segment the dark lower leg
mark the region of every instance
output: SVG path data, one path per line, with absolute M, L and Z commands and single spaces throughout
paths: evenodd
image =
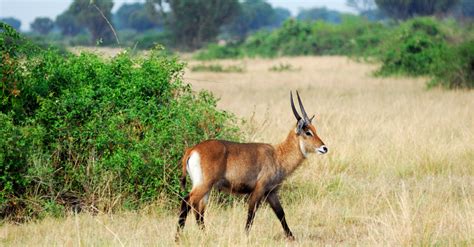
M 245 229 L 248 234 L 250 229 L 250 228 L 253 223 L 254 218 L 255 214 L 255 210 L 249 208 L 248 213 L 247 221 L 246 224 Z
M 246 232 L 249 233 L 249 231 L 252 225 L 254 220 L 255 214 L 260 204 L 261 198 L 260 196 L 257 197 L 251 196 L 249 201 L 249 205 L 248 214 L 247 220 L 245 228 Z
M 285 214 L 280 202 L 277 194 L 276 193 L 272 193 L 267 197 L 267 201 L 270 205 L 280 222 L 285 232 L 285 234 L 288 238 L 293 239 L 294 239 L 294 237 L 287 223 L 285 218 Z
M 184 198 L 183 199 L 181 204 L 181 208 L 179 216 L 178 226 L 178 230 L 180 230 L 184 227 L 188 213 L 191 207 L 189 203 L 189 194 Z

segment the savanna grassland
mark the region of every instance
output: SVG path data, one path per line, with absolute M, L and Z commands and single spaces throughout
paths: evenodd
M 194 221 L 194 217 L 189 217 L 180 245 L 248 246 L 265 245 L 269 246 L 358 245 L 386 246 L 413 245 L 474 245 L 474 92 L 465 90 L 426 89 L 427 78 L 382 78 L 371 76 L 377 65 L 356 62 L 345 57 L 296 57 L 292 58 L 224 60 L 207 62 L 190 61 L 183 80 L 191 84 L 195 90 L 207 89 L 219 97 L 218 107 L 233 113 L 244 121 L 241 126 L 247 141 L 276 143 L 284 139 L 295 123 L 289 103 L 289 90 L 299 90 L 308 113 L 316 115 L 315 122 L 319 135 L 330 149 L 328 155 L 312 155 L 286 182 L 280 192 L 289 225 L 297 240 L 288 243 L 278 221 L 269 206 L 263 206 L 258 212 L 249 237 L 244 232 L 246 209 L 245 199 L 237 199 L 227 206 L 220 204 L 212 197 L 206 213 L 206 231 L 200 231 Z M 136 212 L 123 212 L 93 215 L 86 213 L 59 218 L 48 218 L 19 225 L 4 223 L 0 228 L 0 245 L 15 246 L 91 246 L 147 246 L 152 245 L 165 246 L 174 245 L 178 209 L 162 209 L 160 201 L 154 205 Z M 240 72 L 191 71 L 192 66 L 211 64 L 226 68 L 243 68 Z

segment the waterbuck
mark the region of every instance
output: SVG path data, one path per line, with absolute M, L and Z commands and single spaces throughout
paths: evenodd
M 324 154 L 329 151 L 322 140 L 318 137 L 316 129 L 312 121 L 314 116 L 309 119 L 297 90 L 298 101 L 303 118 L 300 116 L 294 105 L 292 94 L 290 91 L 291 108 L 296 119 L 296 125 L 288 134 L 284 141 L 276 145 L 272 145 L 264 143 L 239 143 L 221 140 L 207 140 L 200 143 L 191 148 L 187 149 L 182 159 L 183 174 L 181 178 L 181 186 L 185 187 L 187 171 L 189 173 L 192 184 L 192 191 L 182 199 L 181 210 L 179 215 L 178 236 L 185 223 L 188 213 L 192 208 L 195 212 L 197 222 L 200 227 L 204 228 L 204 212 L 210 190 L 214 187 L 223 191 L 240 194 L 249 194 L 249 204 L 247 221 L 245 227 L 246 232 L 248 233 L 259 205 L 263 200 L 267 201 L 282 224 L 286 237 L 295 239 L 285 219 L 285 215 L 277 193 L 282 183 L 294 170 L 300 166 L 309 153 L 317 153 Z

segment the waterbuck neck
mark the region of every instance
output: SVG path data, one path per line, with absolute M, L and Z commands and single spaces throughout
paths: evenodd
M 305 158 L 305 157 L 300 148 L 299 138 L 298 137 L 294 130 L 292 130 L 284 141 L 276 145 L 275 146 L 276 154 L 279 165 L 284 169 L 286 174 L 288 175 L 298 168 Z

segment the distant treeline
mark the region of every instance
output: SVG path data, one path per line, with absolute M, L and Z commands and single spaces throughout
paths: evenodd
M 45 17 L 38 17 L 30 25 L 32 35 L 47 43 L 51 42 L 68 46 L 81 45 L 118 45 L 137 48 L 148 49 L 159 43 L 171 48 L 189 50 L 197 49 L 217 40 L 238 41 L 259 30 L 271 30 L 281 26 L 285 20 L 292 18 L 290 11 L 284 8 L 274 7 L 264 0 L 247 0 L 243 1 L 233 0 L 224 1 L 214 0 L 147 0 L 142 3 L 125 3 L 113 14 L 112 9 L 114 4 L 112 0 L 74 0 L 66 11 L 57 16 L 55 20 Z M 441 17 L 452 16 L 458 19 L 468 19 L 474 16 L 474 0 L 430 0 L 426 1 L 408 0 L 346 0 L 347 5 L 355 10 L 361 16 L 370 21 L 383 21 L 388 19 L 403 20 L 418 16 L 429 16 L 433 15 Z M 301 9 L 294 19 L 307 21 L 322 20 L 331 23 L 341 23 L 345 16 L 351 15 L 324 8 Z M 20 21 L 12 17 L 0 19 L 18 30 L 21 25 Z
M 310 22 L 291 20 L 286 21 L 281 28 L 270 31 L 260 31 L 248 37 L 244 41 L 229 43 L 225 45 L 210 44 L 195 55 L 196 59 L 204 60 L 230 58 L 253 57 L 257 56 L 264 57 L 314 55 L 343 55 L 380 62 L 381 66 L 375 74 L 382 76 L 395 75 L 424 76 L 430 76 L 434 78 L 429 82 L 429 86 L 442 85 L 449 88 L 474 88 L 474 25 L 470 23 L 461 23 L 452 19 L 440 20 L 433 17 L 419 17 L 400 22 L 370 22 L 360 17 L 352 16 L 345 16 L 338 25 L 322 21 Z

